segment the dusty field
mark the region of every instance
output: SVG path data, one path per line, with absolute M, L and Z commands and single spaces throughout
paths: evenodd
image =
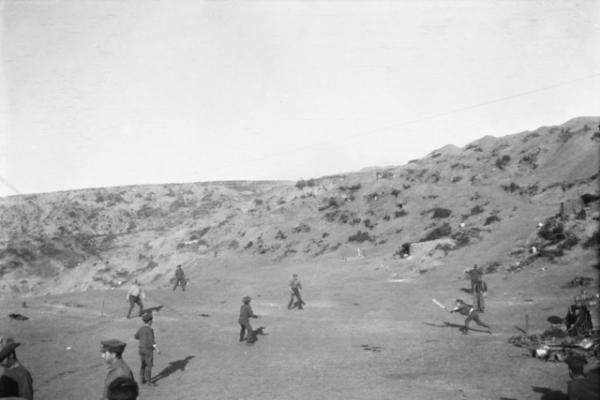
M 316 264 L 289 266 L 223 266 L 207 267 L 190 273 L 193 282 L 185 293 L 162 289 L 149 291 L 147 306 L 166 305 L 155 317 L 155 329 L 162 354 L 155 357 L 154 375 L 163 372 L 156 388 L 142 388 L 142 399 L 519 399 L 548 399 L 554 390 L 565 391 L 568 378 L 566 364 L 540 362 L 527 356 L 524 351 L 506 343 L 508 337 L 518 333 L 513 325 L 524 326 L 524 315 L 529 314 L 531 331 L 540 331 L 548 327 L 547 316 L 563 314 L 576 289 L 559 289 L 574 273 L 595 276 L 595 271 L 584 262 L 578 265 L 549 264 L 546 271 L 524 271 L 517 274 L 499 273 L 485 276 L 489 285 L 488 310 L 483 317 L 494 329 L 494 335 L 476 332 L 464 337 L 455 325 L 464 322 L 460 316 L 448 314 L 431 303 L 432 296 L 446 303 L 458 296 L 469 299 L 460 289 L 469 285 L 460 275 L 463 267 L 448 259 L 445 265 L 420 276 L 410 276 L 405 282 L 390 282 L 391 274 L 404 272 L 379 260 L 356 259 L 345 262 L 325 259 Z M 29 321 L 2 320 L 2 333 L 12 335 L 24 343 L 17 354 L 34 375 L 36 399 L 96 399 L 100 397 L 105 371 L 99 352 L 99 340 L 115 337 L 129 343 L 123 357 L 137 375 L 139 362 L 134 334 L 141 321 L 124 319 L 127 308 L 123 289 L 26 299 L 28 308 L 22 308 L 20 299 L 5 301 L 1 308 L 6 312 L 19 312 L 31 317 Z M 268 334 L 252 345 L 238 343 L 237 314 L 243 294 L 251 294 L 253 308 L 262 318 L 253 321 L 255 326 L 265 326 Z M 285 307 L 288 300 L 286 285 L 292 271 L 299 274 L 305 288 L 306 310 L 289 312 Z

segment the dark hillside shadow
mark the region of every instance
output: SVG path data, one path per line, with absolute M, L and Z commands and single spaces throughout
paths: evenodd
M 543 396 L 539 399 L 542 400 L 568 400 L 568 398 L 566 394 L 560 391 L 554 390 L 548 388 L 533 386 L 533 391 L 537 393 L 541 393 L 542 395 Z
M 187 357 L 183 359 L 170 362 L 168 366 L 158 373 L 151 381 L 156 382 L 162 379 L 166 378 L 172 374 L 177 371 L 184 371 L 188 363 L 191 359 L 196 357 L 192 355 Z
M 442 327 L 457 328 L 461 333 L 464 328 L 464 325 L 457 324 L 444 321 L 443 324 L 437 324 L 425 322 L 422 322 L 426 325 L 434 327 Z M 469 331 L 479 332 L 488 333 L 488 331 L 474 328 L 470 327 Z

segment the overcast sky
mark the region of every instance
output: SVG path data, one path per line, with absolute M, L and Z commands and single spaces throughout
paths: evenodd
M 600 115 L 600 2 L 594 1 L 313 1 L 220 2 L 216 1 L 0 1 L 0 195 L 131 184 L 242 179 L 297 179 L 358 170 L 370 166 L 400 165 L 449 143 L 461 146 L 484 135 L 500 136 L 563 122 L 576 116 Z

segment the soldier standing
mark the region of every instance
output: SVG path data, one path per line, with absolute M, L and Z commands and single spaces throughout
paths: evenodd
M 175 273 L 175 284 L 173 288 L 174 292 L 179 285 L 181 286 L 183 291 L 185 291 L 185 289 L 187 282 L 184 272 L 181 265 L 177 265 L 177 267 Z
M 7 378 L 16 383 L 18 391 L 18 396 L 29 400 L 33 400 L 33 381 L 30 372 L 18 361 L 15 350 L 20 344 L 11 338 L 2 338 L 0 341 L 1 350 L 0 351 L 0 365 L 3 367 L 4 371 L 2 375 L 3 379 Z
M 240 309 L 240 313 L 238 321 L 241 327 L 239 339 L 240 343 L 245 340 L 249 343 L 253 343 L 256 341 L 256 337 L 252 328 L 249 321 L 250 318 L 259 318 L 254 314 L 250 304 L 251 299 L 249 296 L 245 296 L 242 300 L 243 303 Z M 246 339 L 244 338 L 246 330 L 248 335 Z
M 133 374 L 127 364 L 123 361 L 122 356 L 126 345 L 127 344 L 116 339 L 101 341 L 101 353 L 104 360 L 108 365 L 108 372 L 105 381 L 103 399 L 106 399 L 109 385 L 116 379 L 122 377 L 134 380 L 133 379 Z
M 141 285 L 138 280 L 134 280 L 134 281 L 127 294 L 126 298 L 130 305 L 127 315 L 127 319 L 131 318 L 131 312 L 136 304 L 140 305 L 139 306 L 139 316 L 142 316 L 143 312 L 143 304 L 141 300 L 145 298 L 145 294 Z
M 153 355 L 155 348 L 160 355 L 160 352 L 156 344 L 154 332 L 151 326 L 153 321 L 152 314 L 146 312 L 142 317 L 144 324 L 134 335 L 135 339 L 139 340 L 139 352 L 141 361 L 140 376 L 142 384 L 147 384 L 150 386 L 157 386 L 157 383 L 151 381 L 151 370 L 153 366 Z
M 290 300 L 288 304 L 288 309 L 291 309 L 297 306 L 299 309 L 303 309 L 303 305 L 305 304 L 301 298 L 300 291 L 302 287 L 297 274 L 293 274 L 292 279 L 289 284 L 290 290 Z M 294 303 L 295 298 L 298 300 Z
M 487 290 L 487 286 L 485 282 L 481 279 L 480 279 L 475 282 L 474 287 L 473 297 L 474 307 L 476 311 L 480 312 L 484 312 L 484 297 Z
M 462 315 L 466 316 L 464 328 L 461 329 L 463 334 L 468 334 L 469 326 L 470 321 L 472 320 L 479 325 L 484 327 L 488 329 L 488 333 L 491 334 L 491 328 L 480 320 L 478 312 L 471 305 L 467 304 L 461 299 L 456 299 L 456 307 L 448 312 L 450 313 L 457 312 Z

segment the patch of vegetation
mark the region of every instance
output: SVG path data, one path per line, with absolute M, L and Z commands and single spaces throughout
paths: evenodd
M 504 167 L 509 163 L 511 159 L 509 155 L 504 155 L 501 157 L 497 158 L 496 162 L 495 163 L 496 167 L 500 169 L 500 170 L 504 170 Z
M 249 241 L 244 248 L 244 250 L 250 249 L 253 245 L 254 243 L 251 241 Z
M 356 242 L 361 243 L 366 241 L 370 241 L 370 242 L 374 241 L 374 238 L 370 236 L 368 232 L 363 232 L 359 230 L 356 234 L 350 236 L 348 239 L 349 242 Z
M 585 249 L 590 249 L 588 248 L 593 247 L 597 249 L 600 249 L 600 231 L 596 230 L 592 235 L 592 236 L 587 239 L 582 243 L 582 247 Z
M 292 229 L 292 233 L 310 232 L 311 228 L 307 224 L 303 223 L 300 224 Z
M 447 237 L 451 235 L 452 231 L 451 227 L 448 223 L 444 223 L 444 224 L 440 226 L 435 228 L 426 234 L 420 241 L 421 242 L 439 239 L 443 237 Z
M 470 215 L 473 216 L 484 212 L 484 208 L 482 207 L 483 206 L 477 205 L 470 209 Z
M 280 230 L 279 229 L 276 235 L 275 234 L 275 239 L 282 240 L 284 240 L 288 237 Z
M 476 152 L 483 152 L 482 148 L 478 145 L 470 144 L 464 149 L 467 150 L 465 151 L 472 150 Z
M 262 206 L 264 203 L 262 199 L 257 199 L 259 198 L 255 199 L 254 200 L 254 205 L 257 206 Z
M 443 208 L 436 207 L 436 208 L 429 209 L 422 212 L 421 215 L 424 215 L 433 212 L 432 217 L 432 219 L 442 219 L 447 218 L 452 214 L 451 210 Z
M 239 248 L 239 242 L 236 240 L 231 240 L 227 246 L 229 250 L 234 250 L 238 248 Z
M 405 209 L 401 209 L 394 212 L 394 217 L 395 219 L 408 215 L 407 211 L 403 210 Z
M 485 221 L 484 226 L 490 225 L 491 224 L 495 222 L 499 222 L 501 219 L 496 215 L 492 215 L 488 217 L 487 217 Z
M 571 132 L 570 128 L 562 128 L 558 136 L 559 141 L 563 143 L 565 143 L 569 141 L 575 134 L 575 132 Z
M 340 207 L 340 205 L 336 199 L 335 197 L 328 197 L 330 198 L 326 199 L 326 204 L 318 208 L 319 211 L 323 211 L 327 209 L 332 208 L 336 209 Z
M 373 229 L 375 226 L 371 221 L 370 219 L 367 219 L 363 221 L 364 224 L 366 228 L 371 229 Z
M 562 240 L 566 238 L 564 231 L 564 225 L 559 219 L 555 217 L 551 217 L 546 221 L 538 231 L 538 236 L 548 241 L 552 244 L 557 243 Z
M 579 239 L 576 235 L 569 231 L 565 231 L 565 238 L 558 246 L 559 249 L 564 250 L 569 250 L 579 243 Z
M 538 137 L 541 135 L 538 133 L 534 132 L 527 135 L 522 139 L 522 143 L 525 143 L 530 140 L 536 137 Z
M 499 262 L 495 261 L 486 266 L 486 267 L 484 270 L 484 274 L 491 274 L 497 272 L 501 265 Z
M 460 176 L 457 176 L 453 177 L 451 181 L 452 183 L 456 183 L 462 180 L 463 178 Z
M 189 235 L 190 240 L 194 240 L 201 239 L 210 229 L 210 227 L 204 227 L 204 228 L 197 230 L 196 230 L 189 232 L 190 237 Z
M 401 192 L 401 191 L 395 188 L 393 190 L 392 188 L 391 195 L 394 196 L 396 199 L 398 196 Z
M 295 185 L 295 187 L 301 190 L 306 187 L 313 187 L 315 186 L 315 182 L 314 179 L 310 179 L 306 181 L 302 179 L 301 178 Z
M 600 200 L 600 195 L 586 193 L 580 196 L 580 197 L 585 206 L 587 206 L 591 203 Z

